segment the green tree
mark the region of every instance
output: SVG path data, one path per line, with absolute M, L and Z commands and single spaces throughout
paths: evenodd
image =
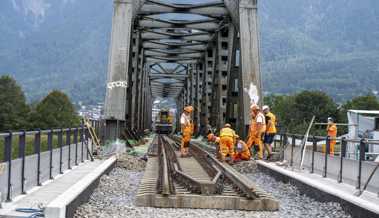
M 348 110 L 352 109 L 361 110 L 379 110 L 379 102 L 376 96 L 372 95 L 367 95 L 363 96 L 359 96 L 354 98 L 350 101 L 347 101 L 342 107 L 343 109 Z
M 339 112 L 339 117 L 341 121 L 342 122 L 346 123 L 348 122 L 347 115 L 347 111 L 352 109 L 359 110 L 379 110 L 379 101 L 376 96 L 369 94 L 370 95 L 360 96 L 356 97 L 342 105 Z
M 28 127 L 27 117 L 30 110 L 26 102 L 24 94 L 21 88 L 11 76 L 6 75 L 0 77 L 0 131 L 11 130 L 27 129 Z
M 60 91 L 55 91 L 50 92 L 41 102 L 39 102 L 36 106 L 32 114 L 31 119 L 33 123 L 35 128 L 47 129 L 50 128 L 58 128 L 63 127 L 61 128 L 73 127 L 79 125 L 80 120 L 75 111 L 75 109 L 68 96 Z
M 316 116 L 316 121 L 326 122 L 328 117 L 332 117 L 336 118 L 338 114 L 337 106 L 334 102 L 333 99 L 324 93 L 319 91 L 304 91 L 293 96 L 272 96 L 265 99 L 267 104 L 271 104 L 272 111 L 277 115 L 281 129 L 284 131 L 292 133 L 304 134 L 308 126 L 312 116 Z M 325 134 L 324 127 L 314 127 L 312 133 L 315 134 Z
M 293 131 L 299 133 L 303 134 L 306 130 L 313 115 L 316 117 L 315 121 L 323 122 L 327 122 L 327 118 L 330 117 L 337 119 L 338 113 L 338 109 L 336 104 L 330 96 L 323 92 L 319 91 L 303 91 L 295 96 L 294 110 L 292 114 L 293 123 L 291 127 Z M 315 135 L 326 135 L 325 126 L 314 126 L 311 133 Z

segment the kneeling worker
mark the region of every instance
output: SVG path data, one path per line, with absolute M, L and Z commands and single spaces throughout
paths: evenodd
M 180 118 L 182 136 L 181 151 L 181 157 L 183 157 L 188 156 L 189 152 L 189 149 L 188 149 L 190 141 L 191 140 L 194 129 L 193 128 L 193 123 L 191 117 L 191 113 L 193 112 L 193 108 L 192 106 L 188 106 L 184 108 L 184 111 L 182 115 L 181 116 L 181 120 Z
M 220 150 L 220 157 L 221 161 L 225 161 L 225 159 L 228 155 L 229 156 L 231 160 L 230 162 L 233 162 L 234 154 L 234 149 L 235 139 L 236 135 L 234 130 L 232 129 L 230 124 L 225 124 L 224 129 L 223 127 L 220 131 L 220 146 L 219 144 Z
M 247 145 L 244 141 L 239 139 L 239 138 L 238 134 L 236 137 L 237 141 L 236 150 L 234 158 L 234 161 L 242 161 L 242 160 L 246 161 L 250 160 L 251 156 L 250 150 Z
M 214 143 L 215 147 L 216 151 L 215 149 L 215 154 L 218 159 L 220 159 L 220 153 L 219 148 L 220 150 L 219 146 L 220 147 L 219 145 L 220 141 L 220 137 L 218 137 L 212 133 L 210 133 L 209 135 L 208 133 L 207 139 L 208 137 L 208 142 L 210 142 Z

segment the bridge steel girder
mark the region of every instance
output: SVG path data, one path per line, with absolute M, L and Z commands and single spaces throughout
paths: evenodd
M 114 7 L 112 23 L 112 32 L 109 56 L 107 79 L 108 84 L 113 82 L 122 81 L 129 81 L 129 66 L 132 31 L 133 12 L 136 7 L 132 0 L 114 1 Z M 128 112 L 127 105 L 127 89 L 124 87 L 107 88 L 106 92 L 104 113 L 106 121 L 106 139 L 114 139 L 119 138 L 121 130 L 119 126 L 124 126 L 127 121 L 127 116 Z
M 212 121 L 213 116 L 211 116 L 212 108 L 212 101 L 211 103 L 213 92 L 213 79 L 215 68 L 215 64 L 216 50 L 215 46 L 212 46 L 206 51 L 205 58 L 204 74 L 203 91 L 204 92 L 203 97 L 202 114 L 204 121 L 207 125 L 212 125 L 214 124 L 213 119 Z
M 208 33 L 188 34 L 176 34 L 162 33 L 154 31 L 147 31 L 145 30 L 142 34 L 143 39 L 146 40 L 153 40 L 172 39 L 178 40 L 195 41 L 207 41 L 211 40 L 212 36 Z
M 206 50 L 207 46 L 205 43 L 185 43 L 181 44 L 177 43 L 178 44 L 172 43 L 163 43 L 148 41 L 144 42 L 143 42 L 142 46 L 147 49 L 164 49 L 168 50 L 172 49 L 176 49 L 180 48 L 193 50 L 202 51 Z
M 255 103 L 262 105 L 263 100 L 262 89 L 260 66 L 259 41 L 259 34 L 257 8 L 257 0 L 240 0 L 239 9 L 240 29 L 240 44 L 241 52 L 240 50 L 241 60 L 241 72 L 242 76 L 241 80 L 242 82 L 240 90 L 249 89 L 251 85 L 255 86 L 257 90 L 260 101 Z M 250 122 L 250 98 L 246 92 L 241 91 L 243 99 L 243 107 L 240 107 L 240 114 L 244 114 L 244 123 L 247 129 Z
M 193 95 L 194 115 L 194 122 L 196 127 L 195 131 L 196 130 L 195 134 L 197 134 L 199 131 L 201 127 L 200 121 L 201 107 L 200 101 L 201 95 L 200 91 L 201 89 L 201 83 L 200 76 L 201 72 L 199 68 L 199 63 L 195 64 L 193 64 L 193 71 L 194 73 L 192 89 L 193 91 Z
M 227 88 L 228 80 L 230 73 L 230 66 L 231 46 L 230 46 L 233 42 L 232 40 L 234 36 L 234 29 L 233 25 L 228 25 L 219 32 L 217 36 L 217 47 L 216 70 L 214 76 L 214 80 L 215 84 L 213 88 L 214 88 L 214 97 L 212 101 L 214 117 L 216 120 L 215 124 L 218 129 L 222 128 L 225 123 L 230 121 L 226 119 L 226 107 L 229 96 L 228 97 Z
M 212 31 L 212 32 L 218 29 L 219 28 L 219 24 L 214 20 L 193 21 L 183 22 L 179 21 L 179 22 L 168 21 L 164 20 L 151 18 L 146 18 L 146 17 L 141 20 L 138 21 L 138 26 L 144 28 L 158 29 L 163 28 L 179 28 L 194 29 L 204 31 Z
M 245 132 L 245 126 L 243 116 L 239 114 L 239 109 L 243 102 L 242 96 L 243 92 L 239 87 L 242 87 L 242 77 L 239 65 L 239 61 L 237 64 L 237 50 L 240 50 L 239 43 L 239 37 L 238 39 L 236 28 L 234 28 L 234 37 L 230 39 L 229 50 L 229 57 L 230 55 L 228 70 L 229 74 L 228 79 L 228 85 L 227 83 L 228 88 L 227 92 L 228 98 L 226 108 L 226 118 L 227 122 L 231 123 L 231 125 L 235 127 L 240 136 L 244 138 L 247 136 Z
M 141 9 L 141 10 L 140 14 L 147 15 L 152 15 L 166 13 L 185 13 L 196 14 L 204 16 L 215 17 L 219 17 L 226 16 L 228 12 L 225 7 L 221 4 L 219 3 L 204 5 L 193 8 L 179 8 L 174 6 L 176 5 L 160 4 L 162 5 L 152 3 L 146 3 Z
M 138 64 L 138 75 L 137 79 L 138 85 L 138 99 L 137 110 L 138 114 L 143 115 L 141 116 L 143 117 L 138 119 L 137 128 L 139 131 L 143 131 L 145 129 L 144 125 L 144 121 L 146 114 L 144 114 L 144 108 L 147 106 L 145 100 L 144 92 L 146 84 L 145 83 L 145 77 L 147 77 L 147 73 L 145 67 L 144 58 L 144 49 L 140 48 Z
M 137 115 L 139 104 L 141 103 L 139 99 L 139 88 L 138 79 L 140 73 L 141 75 L 141 71 L 139 71 L 139 65 L 140 63 L 139 58 L 141 54 L 140 44 L 141 40 L 140 36 L 140 32 L 138 30 L 133 33 L 132 53 L 132 57 L 135 57 L 130 59 L 131 62 L 129 71 L 131 75 L 129 78 L 129 87 L 128 98 L 132 102 L 128 105 L 129 107 L 129 112 L 130 110 L 129 118 L 130 122 L 126 123 L 130 129 L 136 129 L 137 127 L 139 117 L 135 115 Z

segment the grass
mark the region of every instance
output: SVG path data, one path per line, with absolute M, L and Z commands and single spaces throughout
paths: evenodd
M 26 135 L 25 140 L 25 156 L 34 154 L 34 144 L 35 136 L 33 135 Z M 12 159 L 16 159 L 18 157 L 19 151 L 19 137 L 17 136 L 13 136 L 12 141 Z M 48 138 L 47 133 L 45 134 L 41 134 L 41 152 L 47 151 L 48 149 Z M 0 137 L 0 162 L 3 162 L 5 158 L 4 156 L 5 148 L 5 139 L 4 137 Z M 53 141 L 52 139 L 53 148 L 58 148 L 58 138 L 56 134 L 53 134 Z M 62 141 L 63 145 L 66 145 L 66 135 L 64 134 L 62 138 L 63 139 Z M 74 140 L 74 137 L 72 133 L 71 137 L 71 144 Z M 80 138 L 78 133 L 78 142 Z

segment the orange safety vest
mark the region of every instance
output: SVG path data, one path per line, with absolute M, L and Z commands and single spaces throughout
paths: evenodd
M 265 116 L 260 112 L 252 119 L 252 121 L 250 127 L 250 133 L 253 135 L 257 135 L 259 133 L 261 134 L 265 132 L 266 130 Z M 258 130 L 258 119 L 262 119 L 260 120 L 264 122 L 261 123 L 261 126 Z
M 334 124 L 328 125 L 327 129 L 328 133 L 328 137 L 329 136 L 333 138 L 337 137 L 337 128 L 336 124 L 332 123 Z
M 273 134 L 277 133 L 276 124 L 276 116 L 272 113 L 270 112 L 265 115 L 270 118 L 269 122 L 268 120 L 269 124 L 266 131 L 269 134 Z
M 220 138 L 223 137 L 233 137 L 233 139 L 236 135 L 234 130 L 230 128 L 226 127 L 224 129 L 223 127 L 220 131 Z

